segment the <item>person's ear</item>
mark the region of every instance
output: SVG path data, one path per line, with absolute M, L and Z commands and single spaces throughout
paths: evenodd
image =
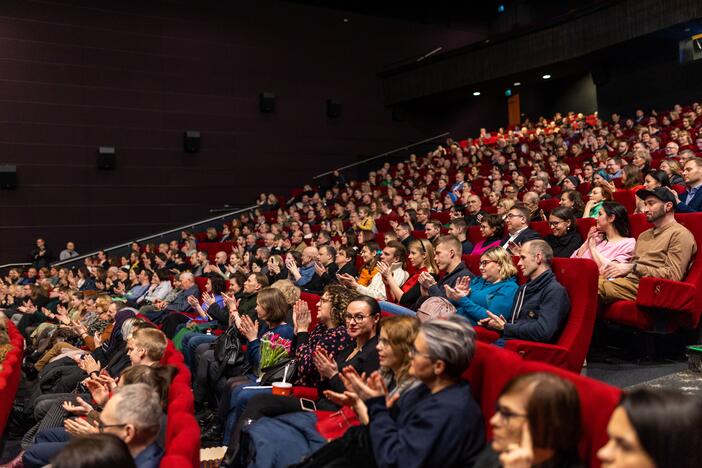
M 434 362 L 434 374 L 436 375 L 440 375 L 444 373 L 446 369 L 446 365 L 444 361 L 442 360 L 438 360 Z
M 124 436 L 122 438 L 122 440 L 126 443 L 124 444 L 128 444 L 132 441 L 133 441 L 136 435 L 136 428 L 132 424 L 128 424 L 123 427 L 124 432 Z

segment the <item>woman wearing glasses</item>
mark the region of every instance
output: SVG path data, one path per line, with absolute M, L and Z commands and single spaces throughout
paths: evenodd
M 581 429 L 580 422 L 580 407 L 578 394 L 574 385 L 569 381 L 549 373 L 534 373 L 516 376 L 506 384 L 497 402 L 495 413 L 489 421 L 493 431 L 493 439 L 483 451 L 475 462 L 475 467 L 488 468 L 506 468 L 532 466 L 565 468 L 583 466 L 579 463 L 577 447 Z
M 483 319 L 488 317 L 488 311 L 496 315 L 506 317 L 509 313 L 519 286 L 516 280 L 517 269 L 514 265 L 511 257 L 506 250 L 499 247 L 495 247 L 487 250 L 481 255 L 479 268 L 481 276 L 476 276 L 472 280 L 468 277 L 460 278 L 456 283 L 455 288 L 445 285 L 446 295 L 456 306 L 456 313 L 469 319 L 473 325 Z
M 576 219 L 574 211 L 570 208 L 559 206 L 552 210 L 549 216 L 549 223 L 552 233 L 543 239 L 553 248 L 554 257 L 568 258 L 582 245 L 582 239 L 577 229 Z

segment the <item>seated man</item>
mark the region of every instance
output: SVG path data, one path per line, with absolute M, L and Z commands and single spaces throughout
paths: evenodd
M 471 278 L 474 276 L 462 261 L 462 247 L 461 243 L 455 236 L 447 235 L 438 238 L 435 250 L 435 261 L 440 272 L 444 273 L 437 282 L 431 274 L 427 271 L 421 273 L 418 280 L 421 289 L 422 295 L 413 308 L 417 311 L 427 297 L 446 297 L 444 285 L 455 287 L 457 279 L 467 276 Z
M 157 301 L 152 305 L 141 307 L 140 313 L 144 315 L 150 320 L 155 323 L 161 323 L 170 313 L 179 312 L 190 312 L 194 310 L 187 300 L 189 296 L 199 297 L 199 290 L 195 282 L 193 274 L 189 272 L 180 273 L 181 292 L 177 294 L 175 298 L 169 302 L 161 301 Z
M 696 252 L 696 243 L 692 233 L 676 221 L 674 216 L 675 196 L 666 188 L 660 187 L 652 190 L 640 190 L 635 194 L 645 202 L 643 212 L 649 222 L 653 224 L 652 228 L 640 234 L 637 240 L 634 256 L 631 263 L 611 263 L 605 266 L 599 279 L 599 295 L 602 302 L 606 304 L 619 300 L 636 300 L 640 278 L 646 276 L 678 281 L 683 279 Z
M 383 249 L 379 263 L 384 264 L 386 268 L 390 268 L 396 283 L 401 287 L 409 278 L 409 274 L 403 268 L 406 257 L 406 250 L 400 241 L 390 241 Z M 339 279 L 342 284 L 355 290 L 361 294 L 370 296 L 378 300 L 387 300 L 387 290 L 380 270 L 373 277 L 369 285 L 365 286 L 358 284 L 355 278 L 349 275 L 339 275 Z
M 514 205 L 509 211 L 505 218 L 505 223 L 509 235 L 503 241 L 501 245 L 504 248 L 510 250 L 513 255 L 518 255 L 518 246 L 528 241 L 536 239 L 540 239 L 540 235 L 528 226 L 530 214 L 529 209 L 523 204 L 519 203 Z
M 303 287 L 307 285 L 312 279 L 315 273 L 315 267 L 319 257 L 318 248 L 310 246 L 311 247 L 305 247 L 301 255 L 301 265 L 299 268 L 292 257 L 288 257 L 285 262 L 290 274 L 290 279 L 294 282 L 296 286 Z
M 699 189 L 702 187 L 702 158 L 692 158 L 685 163 L 683 173 L 683 177 L 686 189 L 684 193 L 680 195 L 673 191 L 676 198 L 676 204 L 675 209 L 679 212 L 698 212 L 702 211 L 702 190 Z
M 502 333 L 503 339 L 495 343 L 499 345 L 504 343 L 504 339 L 519 339 L 547 343 L 555 341 L 567 319 L 570 308 L 570 301 L 566 290 L 556 279 L 555 275 L 551 269 L 553 254 L 551 247 L 544 240 L 532 240 L 521 246 L 519 266 L 528 281 L 519 287 L 511 312 L 511 316 L 507 318 L 487 312 L 488 318 L 481 320 L 479 324 Z
M 471 242 L 467 238 L 467 229 L 468 227 L 466 221 L 462 218 L 452 219 L 449 225 L 449 234 L 454 236 L 461 242 L 462 248 L 462 255 L 469 255 L 473 250 L 473 246 Z

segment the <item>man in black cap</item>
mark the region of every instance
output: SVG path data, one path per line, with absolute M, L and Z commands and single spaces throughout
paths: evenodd
M 683 279 L 696 252 L 696 244 L 693 234 L 675 220 L 674 213 L 676 198 L 668 188 L 660 187 L 652 190 L 640 190 L 635 194 L 644 201 L 643 212 L 653 227 L 640 234 L 637 240 L 635 254 L 630 263 L 610 263 L 605 266 L 599 279 L 599 295 L 604 304 L 619 300 L 636 300 L 640 278 L 644 276 L 680 281 Z

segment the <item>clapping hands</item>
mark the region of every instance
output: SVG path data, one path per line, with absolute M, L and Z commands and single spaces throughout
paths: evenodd
M 293 317 L 294 327 L 295 333 L 306 332 L 308 331 L 311 324 L 311 313 L 308 306 L 306 301 L 299 299 L 293 306 Z
M 256 340 L 258 338 L 259 326 L 259 321 L 253 321 L 249 316 L 245 315 L 241 317 L 240 322 L 238 326 L 239 331 L 246 337 L 249 342 Z
M 457 302 L 464 297 L 469 296 L 471 291 L 470 284 L 470 277 L 466 276 L 457 279 L 454 287 L 452 287 L 448 284 L 444 286 L 447 298 L 452 301 Z

